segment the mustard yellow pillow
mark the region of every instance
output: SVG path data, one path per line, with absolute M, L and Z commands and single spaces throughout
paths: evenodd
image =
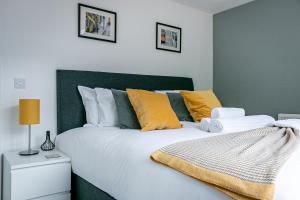
M 211 116 L 211 112 L 213 108 L 220 107 L 221 107 L 221 103 L 220 102 L 216 96 L 211 90 L 206 90 L 208 91 L 181 91 L 181 95 L 183 96 L 184 100 L 185 103 L 191 115 L 196 122 L 200 122 L 202 118 L 206 118 Z
M 137 116 L 138 120 L 143 131 L 157 130 L 162 129 L 170 129 L 181 128 L 182 126 L 179 121 L 176 115 L 171 106 L 167 95 L 143 90 L 127 89 L 128 96 L 131 103 Z

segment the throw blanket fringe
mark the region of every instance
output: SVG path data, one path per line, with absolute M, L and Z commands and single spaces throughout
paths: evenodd
M 221 191 L 234 199 L 241 200 L 270 200 L 274 199 L 275 186 L 274 185 L 276 177 L 279 171 L 298 145 L 299 137 L 299 133 L 294 132 L 291 128 L 268 127 L 240 133 L 236 133 L 193 140 L 177 143 L 164 147 L 152 154 L 151 158 L 155 161 L 168 166 L 187 175 L 214 186 Z

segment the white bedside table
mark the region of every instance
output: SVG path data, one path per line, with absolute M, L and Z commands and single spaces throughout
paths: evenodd
M 71 159 L 57 150 L 45 152 L 41 151 L 38 155 L 28 156 L 19 156 L 17 151 L 4 153 L 3 168 L 3 200 L 70 200 L 71 178 Z M 62 157 L 46 159 L 45 155 L 59 154 Z

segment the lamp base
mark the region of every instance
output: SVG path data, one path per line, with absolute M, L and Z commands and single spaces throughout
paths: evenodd
M 31 150 L 27 150 L 19 152 L 19 155 L 23 156 L 27 156 L 34 155 L 38 154 L 40 152 L 38 150 L 34 150 L 30 149 Z

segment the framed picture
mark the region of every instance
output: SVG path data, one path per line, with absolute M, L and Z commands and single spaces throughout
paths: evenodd
M 181 41 L 182 35 L 181 28 L 157 22 L 156 25 L 156 49 L 170 51 L 174 52 L 181 53 Z
M 109 11 L 94 7 L 82 4 L 78 4 L 78 36 L 80 37 L 111 42 L 116 43 L 117 23 L 117 15 L 115 12 Z

